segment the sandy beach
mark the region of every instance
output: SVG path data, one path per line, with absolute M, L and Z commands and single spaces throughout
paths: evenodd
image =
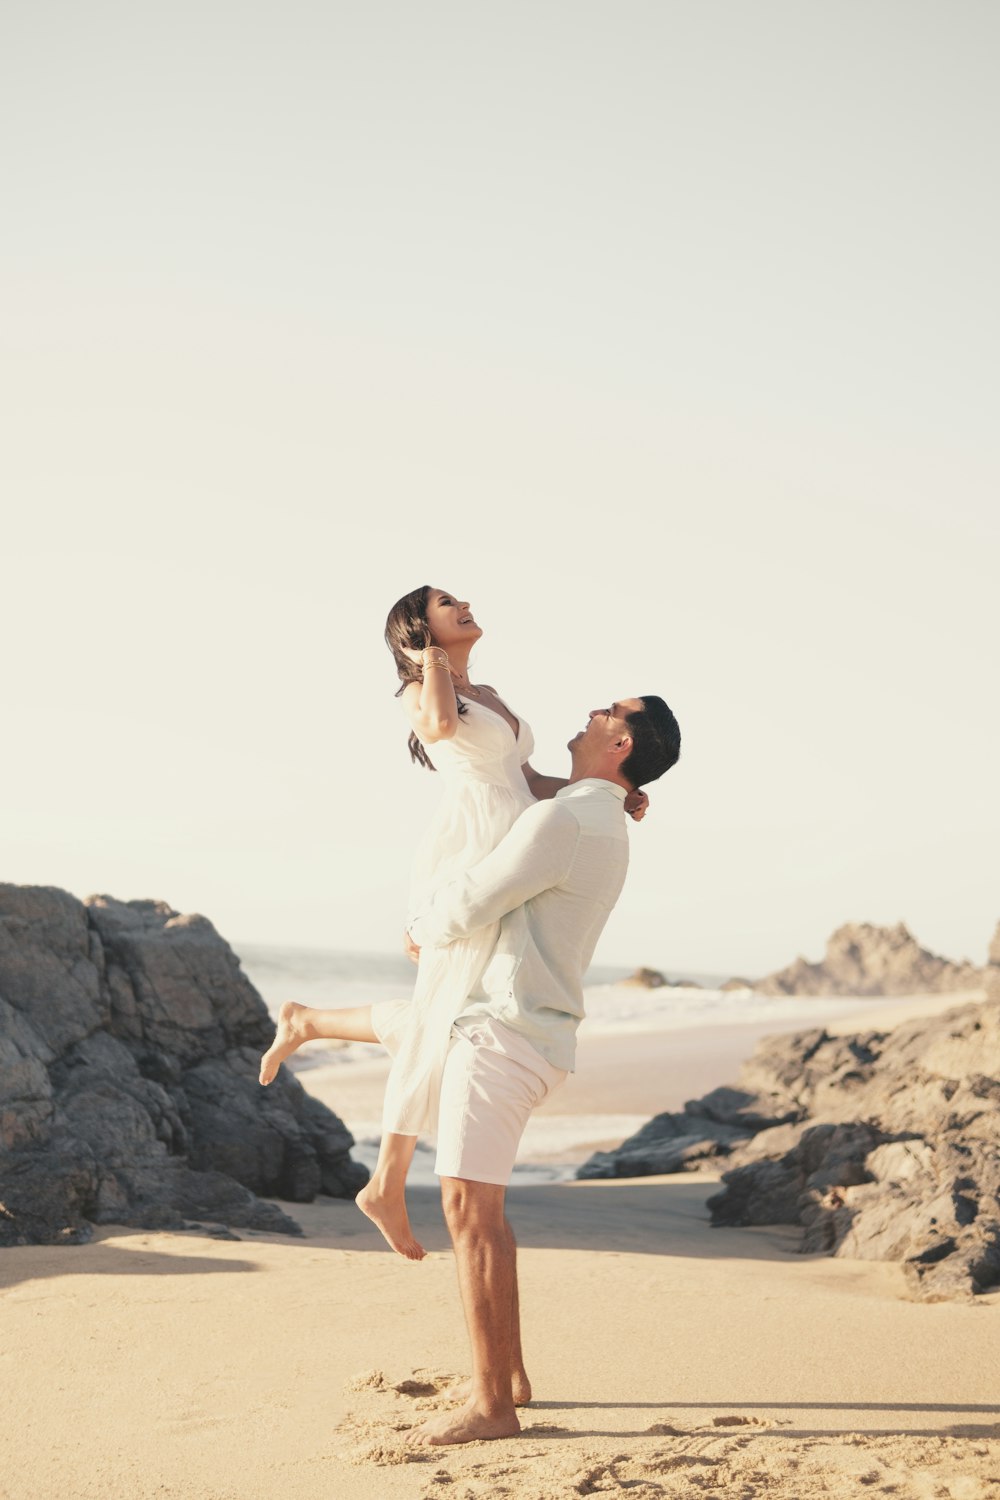
M 418 1265 L 393 1256 L 351 1202 L 327 1200 L 291 1207 L 306 1232 L 301 1240 L 241 1230 L 237 1237 L 105 1229 L 86 1247 L 9 1248 L 0 1258 L 3 1339 L 0 1348 L 0 1495 L 5 1500 L 153 1500 L 248 1500 L 512 1495 L 524 1500 L 592 1494 L 803 1497 L 871 1493 L 973 1500 L 1000 1492 L 1000 1292 L 968 1304 L 912 1302 L 899 1266 L 799 1256 L 797 1229 L 711 1230 L 703 1204 L 719 1178 L 707 1174 L 512 1188 L 509 1213 L 519 1238 L 526 1353 L 536 1392 L 519 1438 L 459 1449 L 407 1451 L 407 1429 L 446 1402 L 450 1382 L 468 1371 L 452 1258 L 434 1189 L 411 1192 L 413 1225 L 431 1253 Z M 649 1114 L 693 1095 L 734 1075 L 726 1060 L 750 1039 L 715 1036 L 709 1051 L 685 1032 L 668 1066 L 664 1049 L 596 1038 L 563 1105 L 570 1113 Z M 325 1097 L 330 1073 L 351 1074 L 356 1097 L 329 1098 L 348 1121 L 379 1081 L 333 1065 L 299 1075 Z M 877 1026 L 956 1003 L 954 996 L 872 1005 Z M 617 1078 L 632 1069 L 624 1101 Z

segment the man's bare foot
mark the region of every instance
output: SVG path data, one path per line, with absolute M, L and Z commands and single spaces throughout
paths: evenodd
M 275 1039 L 271 1046 L 262 1056 L 259 1077 L 260 1085 L 268 1085 L 273 1081 L 282 1062 L 304 1042 L 310 1039 L 300 1018 L 306 1007 L 298 1003 L 289 1001 L 281 1004 Z
M 520 1424 L 514 1410 L 502 1415 L 488 1416 L 480 1412 L 471 1401 L 460 1409 L 442 1414 L 427 1421 L 408 1435 L 407 1442 L 415 1446 L 438 1446 L 511 1437 L 521 1433 Z
M 532 1398 L 532 1390 L 527 1374 L 523 1370 L 512 1373 L 512 1393 L 515 1406 L 523 1407 L 529 1405 Z M 471 1402 L 473 1387 L 471 1376 L 451 1386 L 441 1393 L 453 1400 Z
M 412 1234 L 405 1202 L 402 1196 L 389 1198 L 380 1191 L 373 1180 L 356 1195 L 355 1202 L 363 1213 L 371 1219 L 393 1250 L 411 1260 L 421 1260 L 426 1252 Z

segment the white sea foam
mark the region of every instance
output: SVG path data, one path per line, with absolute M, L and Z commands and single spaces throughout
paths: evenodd
M 729 1027 L 753 1024 L 772 1026 L 776 1033 L 824 1024 L 827 1020 L 871 1009 L 872 999 L 845 999 L 841 997 L 765 996 L 748 989 L 733 990 L 667 985 L 651 989 L 620 983 L 589 985 L 585 990 L 586 1017 L 581 1027 L 591 1034 L 656 1031 L 676 1031 L 707 1027 Z
M 772 1025 L 777 1032 L 823 1024 L 826 1020 L 871 1008 L 871 1000 L 761 996 L 750 990 L 721 990 L 715 975 L 701 984 L 670 983 L 652 989 L 626 982 L 626 970 L 596 967 L 587 976 L 585 991 L 586 1020 L 582 1023 L 588 1033 L 671 1031 L 713 1026 Z M 244 969 L 263 996 L 273 1015 L 286 998 L 314 1006 L 333 1007 L 370 1004 L 380 1000 L 409 997 L 413 987 L 414 967 L 401 955 L 371 955 L 246 945 L 239 948 Z M 355 1046 L 324 1054 L 324 1062 L 352 1063 L 372 1054 L 370 1048 Z

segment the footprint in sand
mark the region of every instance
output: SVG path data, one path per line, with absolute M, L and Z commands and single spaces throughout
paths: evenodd
M 770 1428 L 774 1425 L 770 1420 L 740 1415 L 726 1415 L 712 1418 L 714 1427 L 756 1426 L 762 1428 Z
M 352 1393 L 357 1393 L 367 1390 L 387 1390 L 387 1383 L 383 1372 L 379 1370 L 373 1370 L 351 1377 L 345 1384 L 345 1392 Z

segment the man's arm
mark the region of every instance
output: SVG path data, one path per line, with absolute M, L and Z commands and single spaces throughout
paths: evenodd
M 497 920 L 536 895 L 558 883 L 569 871 L 579 838 L 579 826 L 569 810 L 549 801 L 526 810 L 494 851 L 468 872 L 439 890 L 428 907 L 409 924 L 410 939 L 419 947 L 445 945 Z

